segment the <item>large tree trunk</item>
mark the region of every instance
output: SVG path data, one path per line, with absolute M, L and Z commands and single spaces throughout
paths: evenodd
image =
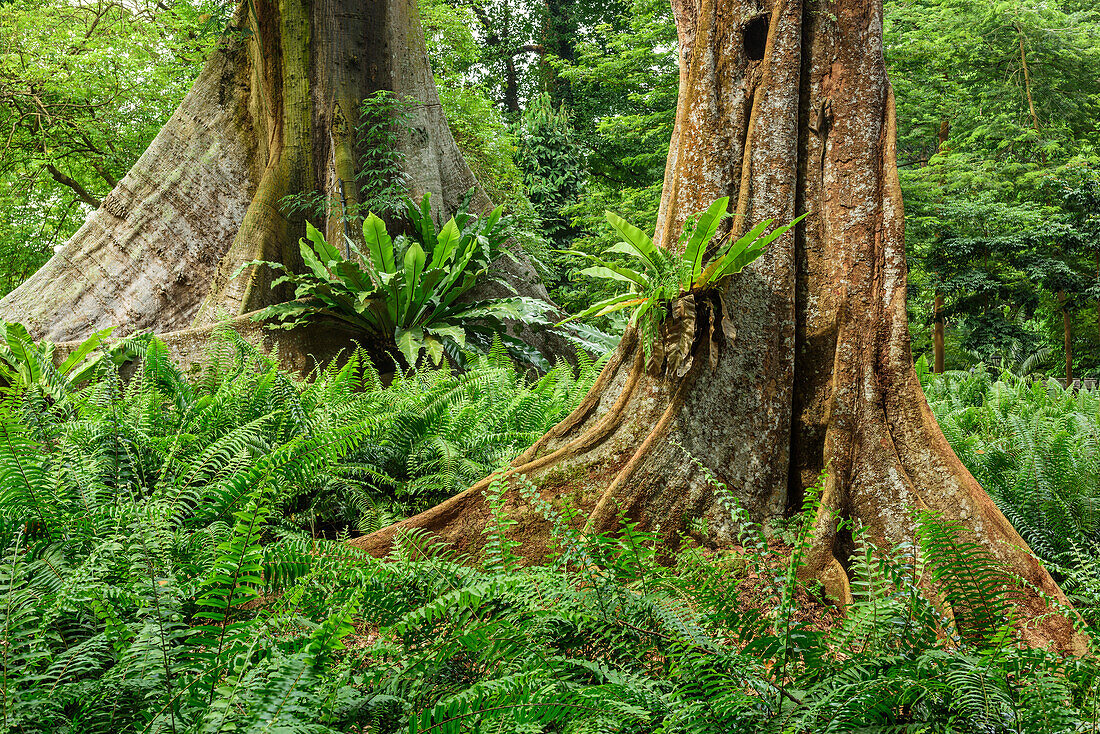
M 681 47 L 681 87 L 656 237 L 665 247 L 675 247 L 684 220 L 724 195 L 737 202 L 734 226 L 739 232 L 768 217 L 787 222 L 804 210 L 811 216 L 729 284 L 723 295 L 695 302 L 694 339 L 690 364 L 648 369 L 636 333 L 630 330 L 581 407 L 514 462 L 510 473 L 529 477 L 545 498 L 579 504 L 590 531 L 614 530 L 623 515 L 674 540 L 702 518 L 712 539 L 731 540 L 736 530 L 703 467 L 725 484 L 756 521 L 791 514 L 824 469 L 828 472 L 807 569 L 839 600 L 851 598 L 846 570 L 851 538 L 837 530 L 840 518 L 864 525 L 876 542 L 892 545 L 914 539 L 913 511 L 928 508 L 965 521 L 1013 571 L 1053 598 L 1066 599 L 1005 518 L 954 454 L 926 403 L 912 365 L 905 306 L 906 281 L 902 203 L 895 162 L 895 113 L 882 56 L 882 0 L 701 0 L 673 0 Z M 483 499 L 484 482 L 428 511 L 354 542 L 374 553 L 385 553 L 400 528 L 427 528 L 462 549 L 476 549 L 490 515 Z M 1080 651 L 1084 643 L 1065 616 L 1051 615 L 1038 594 L 1031 593 L 1025 613 L 1029 638 Z M 521 519 L 514 532 L 531 558 L 545 552 L 547 523 L 514 491 L 505 508 Z M 728 328 L 715 328 L 724 309 Z
M 389 90 L 413 105 L 411 129 L 400 136 L 405 178 L 414 197 L 430 190 L 435 214 L 447 218 L 476 181 L 455 144 L 438 100 L 414 0 L 256 0 L 241 4 L 226 40 L 215 50 L 189 94 L 141 158 L 73 237 L 44 267 L 0 302 L 0 317 L 24 322 L 35 335 L 58 341 L 80 338 L 95 329 L 119 325 L 125 330 L 176 331 L 248 312 L 288 297 L 270 290 L 271 270 L 253 267 L 233 279 L 240 264 L 256 259 L 299 263 L 297 239 L 304 234 L 303 216 L 289 214 L 283 197 L 316 192 L 333 201 L 342 195 L 354 205 L 359 187 L 355 177 L 362 152 L 356 133 L 360 101 L 377 90 Z M 501 263 L 506 279 L 524 294 L 549 300 L 526 261 L 516 265 L 506 258 Z M 339 234 L 339 206 L 309 217 L 332 236 Z M 473 207 L 486 208 L 490 202 L 478 187 Z

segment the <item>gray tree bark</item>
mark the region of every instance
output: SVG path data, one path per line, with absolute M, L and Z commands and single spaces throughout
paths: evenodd
M 230 277 L 244 263 L 258 258 L 300 265 L 297 241 L 304 232 L 303 217 L 290 215 L 280 202 L 285 196 L 316 191 L 335 199 L 341 187 L 352 205 L 357 197 L 356 167 L 361 155 L 355 135 L 360 101 L 377 90 L 389 90 L 412 105 L 411 131 L 401 134 L 404 175 L 414 198 L 431 191 L 434 213 L 448 219 L 471 187 L 477 189 L 472 207 L 483 210 L 490 205 L 454 142 L 437 95 L 414 0 L 257 0 L 243 4 L 234 17 L 232 31 L 213 53 L 189 94 L 140 159 L 81 227 L 45 266 L 0 302 L 0 318 L 23 322 L 35 336 L 58 341 L 78 339 L 97 329 L 119 325 L 119 334 L 141 330 L 173 332 L 244 314 L 286 298 L 290 294 L 270 290 L 271 271 L 253 266 L 236 278 Z M 500 263 L 505 279 L 524 295 L 550 300 L 528 261 Z M 572 350 L 541 335 L 525 335 L 545 352 Z M 322 225 L 331 237 L 339 233 L 338 210 Z

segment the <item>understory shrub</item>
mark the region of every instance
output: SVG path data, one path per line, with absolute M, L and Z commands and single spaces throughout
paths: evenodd
M 361 225 L 366 254 L 345 234 L 343 245 L 327 242 L 323 234 L 308 223 L 299 247 L 305 270 L 299 273 L 280 262 L 252 261 L 239 267 L 236 276 L 249 266 L 264 266 L 282 274 L 271 283 L 273 288 L 283 283 L 293 284 L 295 300 L 274 304 L 261 310 L 255 318 L 276 321 L 268 327 L 289 329 L 324 320 L 337 321 L 362 332 L 375 343 L 391 346 L 403 359 L 405 368 L 416 368 L 424 352 L 438 366 L 447 354 L 452 362 L 465 366 L 465 349 L 483 353 L 496 341 L 502 342 L 515 357 L 542 369 L 549 369 L 549 363 L 537 350 L 508 333 L 510 322 L 529 325 L 547 324 L 544 314 L 552 308 L 543 301 L 519 296 L 470 300 L 474 288 L 487 282 L 492 265 L 504 257 L 516 259 L 506 245 L 509 229 L 502 220 L 502 206 L 481 218 L 468 211 L 472 189 L 454 216 L 437 229 L 427 192 L 419 203 L 406 196 L 403 210 L 410 233 L 391 237 L 383 220 L 371 211 Z

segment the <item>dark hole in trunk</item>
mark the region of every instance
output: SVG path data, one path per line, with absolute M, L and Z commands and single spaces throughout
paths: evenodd
M 769 22 L 769 16 L 765 15 L 750 20 L 743 30 L 744 47 L 747 57 L 751 60 L 763 60 L 765 53 Z

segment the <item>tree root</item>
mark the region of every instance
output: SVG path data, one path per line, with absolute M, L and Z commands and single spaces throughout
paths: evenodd
M 631 331 L 578 408 L 505 469 L 431 509 L 350 543 L 376 556 L 386 556 L 403 530 L 419 530 L 473 558 L 479 553 L 493 515 L 484 495 L 491 482 L 507 481 L 504 510 L 516 523 L 510 535 L 522 544 L 518 550 L 530 562 L 541 562 L 550 551 L 552 527 L 520 493 L 516 479 L 523 476 L 546 502 L 573 505 L 586 533 L 614 532 L 624 518 L 658 534 L 672 551 L 696 518 L 710 519 L 721 512 L 709 477 L 681 447 L 687 395 L 708 388 L 700 353 L 688 373 L 681 377 L 647 374 L 637 334 Z M 1031 590 L 1021 610 L 1023 637 L 1028 643 L 1083 654 L 1088 645 L 1071 623 L 1069 602 L 986 494 L 954 456 L 933 419 L 920 425 L 947 480 L 928 481 L 919 466 L 924 493 L 918 492 L 889 436 L 868 444 L 871 429 L 848 441 L 835 435 L 826 442 L 831 451 L 851 451 L 846 464 L 836 453 L 828 460 L 840 470 L 828 475 L 801 578 L 821 582 L 830 598 L 843 608 L 852 602 L 852 581 L 846 569 L 847 551 L 838 545 L 837 522 L 842 516 L 865 528 L 870 541 L 884 548 L 915 540 L 914 510 L 937 509 L 974 527 L 994 555 Z M 926 578 L 920 580 L 927 595 L 943 609 L 943 600 Z M 754 521 L 766 520 L 764 506 L 743 507 Z M 721 544 L 734 542 L 736 529 L 709 538 Z M 1060 612 L 1050 604 L 1065 605 Z

